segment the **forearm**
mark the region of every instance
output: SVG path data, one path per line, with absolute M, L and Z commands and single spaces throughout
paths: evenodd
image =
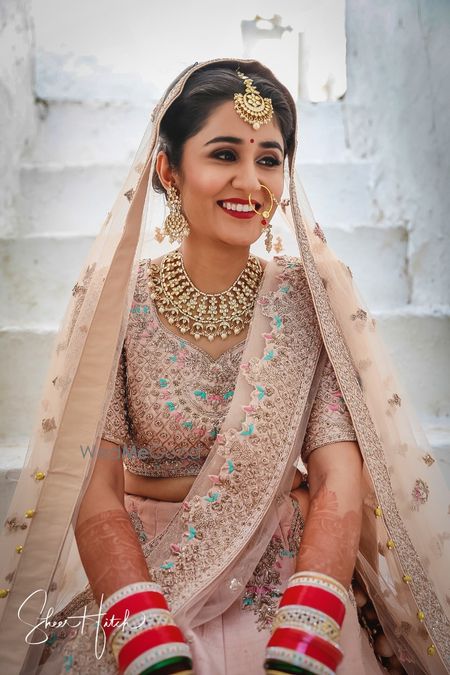
M 340 469 L 322 473 L 314 478 L 310 487 L 310 505 L 296 565 L 296 571 L 314 570 L 329 575 L 341 583 L 345 588 L 349 587 L 353 573 L 360 536 L 362 513 L 362 503 L 360 481 L 360 474 L 356 469 L 349 475 L 347 471 Z
M 102 595 L 104 599 L 123 586 L 136 582 L 151 580 L 141 546 L 123 503 L 117 494 L 110 486 L 104 484 L 100 486 L 94 482 L 88 488 L 80 508 L 75 534 L 81 560 L 97 603 L 99 603 Z

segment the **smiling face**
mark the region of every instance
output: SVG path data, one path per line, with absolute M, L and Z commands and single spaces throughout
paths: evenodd
M 166 188 L 173 181 L 180 192 L 183 212 L 190 225 L 192 239 L 206 239 L 231 246 L 248 247 L 260 237 L 263 230 L 262 217 L 249 208 L 249 192 L 259 213 L 270 206 L 270 195 L 260 184 L 264 184 L 280 201 L 283 187 L 284 142 L 274 116 L 271 121 L 256 131 L 236 114 L 232 100 L 221 104 L 215 108 L 200 131 L 185 142 L 179 171 L 171 171 L 165 152 L 159 152 L 157 168 L 161 181 Z M 271 217 L 277 207 L 274 202 Z

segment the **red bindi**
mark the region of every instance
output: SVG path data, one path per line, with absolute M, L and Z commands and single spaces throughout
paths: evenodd
M 254 143 L 254 139 L 252 139 L 254 138 L 250 139 L 250 143 Z

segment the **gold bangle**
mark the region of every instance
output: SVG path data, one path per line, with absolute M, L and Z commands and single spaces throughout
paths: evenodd
M 287 587 L 291 587 L 296 585 L 305 584 L 312 584 L 326 589 L 332 592 L 340 598 L 345 605 L 348 598 L 348 592 L 342 584 L 330 576 L 319 572 L 309 571 L 302 571 L 291 575 L 288 580 Z
M 326 640 L 335 644 L 339 641 L 341 633 L 340 626 L 330 616 L 314 608 L 301 605 L 287 605 L 278 609 L 275 615 L 272 625 L 272 632 L 281 627 L 301 628 L 307 632 L 321 637 Z

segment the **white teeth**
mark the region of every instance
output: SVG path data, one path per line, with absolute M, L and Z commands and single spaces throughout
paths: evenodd
M 252 208 L 247 204 L 225 202 L 221 202 L 222 207 L 228 210 L 248 212 L 252 211 Z

